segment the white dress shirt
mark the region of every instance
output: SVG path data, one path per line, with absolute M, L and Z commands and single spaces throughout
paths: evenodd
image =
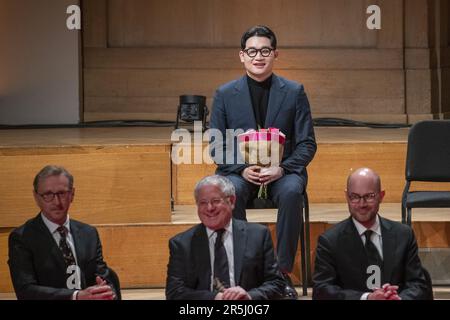
M 232 219 L 230 222 L 224 229 L 225 229 L 223 236 L 224 247 L 226 251 L 228 263 L 230 279 L 230 286 L 233 287 L 235 286 L 234 269 L 233 239 L 232 224 Z M 215 248 L 215 242 L 217 237 L 217 233 L 213 230 L 206 228 L 208 238 L 209 242 L 210 262 L 211 266 L 211 292 L 213 289 L 214 264 Z

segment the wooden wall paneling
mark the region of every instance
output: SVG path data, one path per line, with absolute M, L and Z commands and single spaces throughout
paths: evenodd
M 282 5 L 272 1 L 260 1 L 254 0 L 243 2 L 237 0 L 229 1 L 219 1 L 215 0 L 216 29 L 217 45 L 233 46 L 240 37 L 244 30 L 255 24 L 267 24 L 274 30 L 278 37 L 280 46 L 285 47 L 317 47 L 321 48 L 346 47 L 374 47 L 376 43 L 376 35 L 369 32 L 365 26 L 365 1 L 354 0 L 337 2 L 330 0 L 315 1 L 311 0 L 295 1 L 283 1 Z M 229 16 L 234 17 L 232 21 L 228 20 Z
M 407 91 L 406 103 L 409 117 L 418 114 L 429 114 L 438 113 L 438 110 L 434 109 L 439 107 L 435 100 L 437 98 L 435 90 L 436 88 L 437 75 L 435 70 L 427 69 L 410 69 L 406 71 L 407 86 L 406 93 Z
M 366 2 L 367 6 L 371 4 L 379 4 L 381 11 L 381 30 L 371 30 L 371 32 L 377 33 L 377 48 L 395 48 L 399 49 L 403 48 L 403 35 L 404 31 L 403 22 L 404 15 L 403 0 L 381 0 L 377 1 L 370 1 Z
M 244 70 L 238 56 L 239 48 L 106 48 L 85 48 L 85 68 L 90 69 L 213 69 L 237 69 Z M 403 69 L 403 51 L 399 49 L 376 49 L 356 48 L 352 49 L 334 48 L 317 49 L 313 48 L 291 48 L 281 47 L 279 51 L 279 55 L 275 65 L 276 70 L 342 70 Z
M 109 42 L 112 47 L 122 47 L 195 46 L 211 46 L 214 21 L 214 17 L 210 14 L 210 9 L 212 2 L 207 0 L 192 0 L 188 1 L 182 0 L 163 1 L 159 0 L 152 1 L 138 0 L 110 0 L 108 21 L 109 31 Z
M 441 70 L 442 82 L 441 91 L 442 111 L 445 118 L 449 119 L 450 117 L 450 54 L 450 5 L 449 1 L 440 1 L 441 8 L 441 51 L 440 49 L 441 57 Z
M 404 108 L 403 101 L 403 75 L 401 71 L 378 70 L 356 71 L 321 71 L 279 70 L 278 74 L 304 84 L 310 99 L 316 103 L 311 103 L 312 111 L 316 113 L 372 113 L 376 114 L 391 113 L 402 113 Z M 95 112 L 97 107 L 89 97 L 176 97 L 187 93 L 204 95 L 211 98 L 217 87 L 224 83 L 242 75 L 242 70 L 163 70 L 105 69 L 93 70 L 89 69 L 85 73 L 87 103 L 84 108 L 86 112 Z M 149 105 L 153 112 L 161 112 L 159 105 Z M 129 109 L 125 112 L 131 112 L 136 110 Z
M 353 143 L 320 143 L 314 159 L 308 167 L 308 174 L 309 178 L 308 187 L 309 198 L 312 203 L 340 203 L 345 202 L 344 191 L 347 177 L 351 170 L 361 167 L 371 167 L 380 174 L 383 187 L 386 191 L 385 202 L 390 203 L 401 203 L 401 197 L 405 183 L 404 172 L 404 167 L 406 159 L 406 143 L 379 143 L 355 142 Z M 192 192 L 196 183 L 203 177 L 214 173 L 216 166 L 212 164 L 179 164 L 176 169 L 176 194 L 175 203 L 182 205 L 194 204 Z M 450 183 L 412 183 L 411 190 L 446 190 L 450 187 Z
M 103 251 L 106 262 L 118 273 L 122 286 L 127 288 L 160 287 L 164 287 L 167 273 L 167 266 L 169 255 L 169 239 L 178 233 L 186 230 L 192 226 L 183 224 L 175 225 L 163 225 L 139 225 L 133 226 L 127 225 L 117 226 L 103 226 L 98 228 L 103 246 Z
M 373 168 L 381 175 L 386 194 L 385 202 L 399 202 L 404 185 L 404 168 L 406 147 L 406 143 L 388 143 L 372 144 L 358 143 L 352 144 L 320 143 L 314 159 L 308 167 L 309 180 L 308 185 L 308 192 L 311 202 L 318 203 L 334 203 L 345 202 L 343 194 L 347 177 L 351 170 L 365 166 Z M 198 164 L 183 164 L 177 166 L 177 204 L 193 204 L 192 191 L 197 181 L 202 177 L 213 173 L 216 165 Z
M 405 48 L 429 48 L 429 5 L 427 0 L 409 0 L 405 2 Z
M 220 1 L 195 0 L 185 1 L 180 0 L 172 1 L 112 0 L 109 3 L 109 42 L 112 47 L 182 46 L 207 47 L 238 47 L 241 35 L 249 27 L 256 24 L 266 24 L 272 27 L 279 37 L 281 46 L 296 47 L 300 46 L 319 47 L 375 47 L 377 34 L 368 32 L 365 22 L 366 18 L 365 11 L 370 1 L 348 0 L 343 3 L 330 0 L 315 1 L 311 0 L 285 0 L 282 4 L 268 0 L 251 0 L 243 2 L 238 0 Z
M 82 10 L 82 19 L 83 47 L 86 48 L 96 47 L 99 48 L 106 48 L 108 44 L 107 43 L 107 0 L 82 0 L 81 4 Z
M 7 263 L 8 259 L 8 241 L 9 233 L 13 230 L 9 228 L 0 228 L 0 292 L 12 292 L 13 290 L 12 282 L 11 280 L 9 268 Z
M 236 0 L 226 1 L 207 1 L 199 0 L 166 2 L 160 1 L 135 1 L 112 0 L 108 2 L 109 43 L 115 48 L 86 50 L 85 89 L 85 120 L 118 119 L 147 119 L 170 120 L 175 118 L 175 101 L 180 94 L 190 93 L 206 95 L 210 101 L 217 86 L 244 74 L 238 58 L 239 40 L 242 32 L 250 25 L 263 21 L 274 29 L 278 35 L 281 54 L 275 71 L 305 84 L 312 102 L 312 110 L 315 115 L 352 115 L 358 119 L 372 109 L 365 120 L 379 119 L 404 122 L 403 80 L 399 71 L 403 65 L 402 49 L 398 45 L 398 33 L 402 24 L 396 17 L 402 9 L 400 0 L 375 2 L 381 6 L 385 30 L 378 31 L 368 30 L 366 26 L 366 8 L 372 1 L 349 0 L 342 2 L 327 0 L 318 1 L 306 0 L 302 1 L 286 0 L 282 4 L 265 1 L 252 0 L 244 3 Z M 361 74 L 338 73 L 337 69 L 346 72 L 361 69 Z M 371 89 L 380 88 L 381 94 L 374 93 L 372 99 Z M 397 91 L 392 98 L 383 93 Z M 368 97 L 358 97 L 359 92 L 367 93 Z M 103 91 L 103 83 L 107 86 L 107 92 Z M 303 70 L 313 71 L 307 75 Z M 185 27 L 179 32 L 181 23 Z

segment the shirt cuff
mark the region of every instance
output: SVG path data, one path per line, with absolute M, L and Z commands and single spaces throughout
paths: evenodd
M 77 290 L 73 293 L 72 298 L 72 300 L 77 300 L 77 298 L 79 290 Z
M 368 292 L 364 293 L 361 297 L 360 300 L 368 300 L 368 295 L 369 297 L 370 292 Z

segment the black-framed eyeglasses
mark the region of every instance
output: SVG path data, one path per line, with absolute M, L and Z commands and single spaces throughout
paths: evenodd
M 50 202 L 54 200 L 55 196 L 56 196 L 60 199 L 66 199 L 68 195 L 73 191 L 71 190 L 67 190 L 69 191 L 60 191 L 55 193 L 51 192 L 47 192 L 42 194 L 38 193 L 37 194 L 46 202 Z
M 263 57 L 267 57 L 271 55 L 272 51 L 276 50 L 275 49 L 268 47 L 264 47 L 260 49 L 252 48 L 250 48 L 243 50 L 250 58 L 255 58 L 258 53 L 259 52 Z
M 374 202 L 376 200 L 378 193 L 370 193 L 362 195 L 361 195 L 354 193 L 349 193 L 348 196 L 351 203 L 359 203 L 362 198 L 365 202 L 370 203 Z

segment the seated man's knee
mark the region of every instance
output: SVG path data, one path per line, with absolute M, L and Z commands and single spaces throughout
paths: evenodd
M 286 186 L 286 188 L 283 188 L 283 192 L 280 193 L 279 197 L 279 201 L 299 201 L 303 204 L 303 195 L 302 188 L 299 186 Z

